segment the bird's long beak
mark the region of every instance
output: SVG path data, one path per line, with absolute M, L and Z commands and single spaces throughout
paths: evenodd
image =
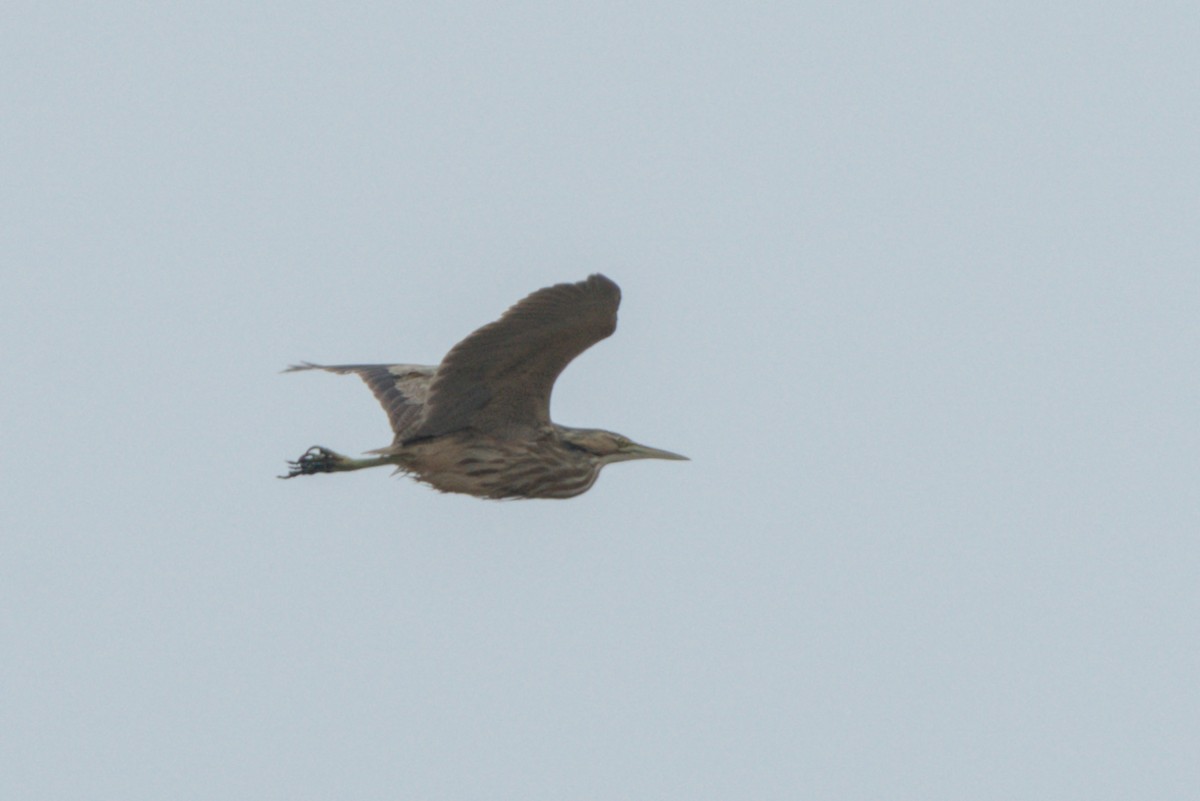
M 655 459 L 678 460 L 689 460 L 689 457 L 668 451 L 650 447 L 635 443 L 631 443 L 621 451 L 623 459 Z

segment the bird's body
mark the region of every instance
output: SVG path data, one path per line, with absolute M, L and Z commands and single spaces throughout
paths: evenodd
M 685 459 L 677 454 L 641 446 L 620 435 L 597 429 L 579 429 L 553 424 L 549 418 L 549 394 L 558 375 L 575 356 L 615 330 L 620 294 L 615 283 L 598 274 L 580 283 L 558 285 L 537 291 L 511 308 L 501 319 L 474 332 L 452 349 L 438 367 L 419 365 L 295 365 L 288 370 L 316 369 L 360 375 L 385 409 L 394 433 L 392 445 L 373 451 L 370 459 L 352 459 L 321 447 L 313 447 L 294 463 L 287 478 L 321 472 L 338 472 L 390 464 L 439 490 L 490 498 L 567 498 L 589 490 L 604 464 L 642 458 Z

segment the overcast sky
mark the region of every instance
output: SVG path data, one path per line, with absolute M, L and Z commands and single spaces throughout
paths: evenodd
M 0 798 L 30 800 L 488 799 L 1194 799 L 1200 786 L 1200 376 L 1200 11 L 1191 3 L 464 3 L 15 3 L 0 30 L 0 325 L 7 371 L 0 397 Z M 617 464 L 576 500 L 493 502 L 441 494 L 384 470 L 277 481 L 287 461 L 315 443 L 353 454 L 391 441 L 384 414 L 355 377 L 278 373 L 294 361 L 436 363 L 454 343 L 532 290 L 598 271 L 623 287 L 619 329 L 564 373 L 551 412 L 561 424 L 609 428 L 693 461 Z

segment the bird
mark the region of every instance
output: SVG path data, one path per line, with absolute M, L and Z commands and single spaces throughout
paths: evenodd
M 595 273 L 582 282 L 558 284 L 538 290 L 512 306 L 499 319 L 474 331 L 451 349 L 437 366 L 405 364 L 362 364 L 326 365 L 304 362 L 289 366 L 284 372 L 319 370 L 340 374 L 356 374 L 366 383 L 386 412 L 394 435 L 392 445 L 367 452 L 366 458 L 351 458 L 321 446 L 313 446 L 290 465 L 285 479 L 389 465 L 440 491 L 488 499 L 571 498 L 590 490 L 604 465 L 642 459 L 688 460 L 683 455 L 639 444 L 610 430 L 562 426 L 550 421 L 550 397 L 556 379 L 574 358 L 615 331 L 621 294 L 616 282 Z

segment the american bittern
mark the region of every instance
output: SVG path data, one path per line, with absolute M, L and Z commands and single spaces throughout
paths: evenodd
M 625 437 L 605 430 L 571 428 L 550 422 L 549 403 L 553 384 L 566 365 L 593 344 L 613 334 L 620 297 L 618 285 L 598 273 L 579 283 L 561 284 L 539 290 L 510 308 L 500 319 L 475 331 L 449 351 L 440 365 L 318 365 L 307 362 L 290 367 L 288 371 L 315 369 L 360 375 L 387 412 L 395 436 L 391 446 L 368 452 L 372 458 L 353 459 L 316 445 L 290 465 L 290 473 L 280 478 L 392 465 L 439 490 L 489 498 L 566 498 L 581 494 L 593 485 L 602 467 L 613 462 L 649 458 L 682 460 L 688 457 L 634 443 Z

